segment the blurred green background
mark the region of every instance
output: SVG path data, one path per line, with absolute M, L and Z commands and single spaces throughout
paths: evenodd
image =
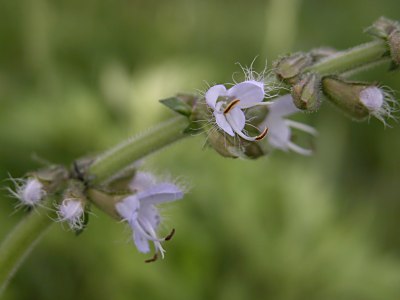
M 187 139 L 147 160 L 145 167 L 158 173 L 181 177 L 192 188 L 184 200 L 164 208 L 167 229 L 175 226 L 177 232 L 172 242 L 166 244 L 168 253 L 165 260 L 152 264 L 142 263 L 148 256 L 139 254 L 131 242 L 129 230 L 96 210 L 85 233 L 77 238 L 58 224 L 53 226 L 22 267 L 4 295 L 4 299 L 231 299 L 352 299 L 400 299 L 400 138 L 400 125 L 393 122 L 393 128 L 386 128 L 376 120 L 363 123 L 352 122 L 326 102 L 318 113 L 300 117 L 319 130 L 316 155 L 310 158 L 279 152 L 255 161 L 229 160 L 203 149 L 204 136 Z M 0 178 L 4 186 L 9 185 L 8 176 L 18 177 L 41 166 L 34 156 L 56 163 L 70 164 L 74 158 L 98 152 L 172 115 L 156 101 L 182 91 L 193 92 L 206 89 L 206 82 L 231 82 L 231 74 L 241 71 L 236 62 L 248 66 L 258 54 L 255 67 L 261 70 L 265 61 L 294 50 L 308 50 L 315 47 L 328 46 L 343 49 L 370 40 L 361 31 L 381 15 L 400 20 L 398 0 L 338 0 L 334 1 L 300 0 L 245 1 L 185 0 L 156 1 L 152 0 L 109 1 L 45 0 L 21 0 L 0 2 Z M 0 193 L 1 238 L 17 223 L 23 213 L 13 213 L 14 202 L 3 189 Z M 378 80 L 395 90 L 400 90 L 400 73 L 389 73 L 382 67 L 364 74 L 357 79 Z

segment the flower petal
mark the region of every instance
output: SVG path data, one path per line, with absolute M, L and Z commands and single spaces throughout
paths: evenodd
M 265 122 L 265 126 L 269 128 L 269 133 L 268 131 L 267 139 L 269 143 L 272 147 L 287 151 L 288 150 L 291 136 L 291 131 L 288 125 L 284 121 L 281 117 L 273 115 L 268 116 Z
M 149 243 L 145 236 L 143 236 L 140 232 L 134 231 L 133 235 L 133 239 L 136 246 L 139 251 L 143 253 L 148 253 L 150 250 Z
M 264 90 L 263 85 L 255 81 L 246 81 L 235 85 L 227 91 L 228 96 L 240 100 L 238 107 L 242 108 L 248 108 L 253 106 L 258 103 L 263 101 L 264 97 Z
M 131 224 L 138 218 L 138 214 L 140 206 L 140 203 L 138 198 L 136 195 L 132 195 L 125 198 L 120 202 L 118 202 L 115 206 L 116 209 L 118 213 L 123 219 L 127 221 Z
M 137 172 L 134 177 L 129 186 L 129 188 L 133 191 L 141 191 L 146 189 L 150 187 L 155 184 L 156 180 L 152 174 L 147 172 Z
M 157 208 L 153 205 L 152 205 L 145 204 L 141 206 L 140 211 L 140 217 L 149 221 L 152 227 L 155 231 L 157 229 L 160 223 L 161 219 L 160 215 Z
M 215 109 L 216 102 L 218 98 L 218 97 L 227 95 L 226 94 L 226 89 L 224 85 L 216 85 L 208 89 L 208 90 L 205 95 L 205 98 L 208 105 L 214 109 Z
M 183 194 L 182 190 L 177 186 L 170 183 L 166 182 L 164 183 L 160 183 L 153 186 L 143 191 L 139 192 L 135 195 L 139 200 L 146 204 L 156 204 L 166 202 L 174 201 L 182 198 Z
M 235 107 L 229 111 L 230 112 L 226 114 L 226 117 L 229 123 L 235 132 L 240 132 L 244 129 L 245 123 L 245 115 L 243 111 L 238 107 Z
M 269 107 L 270 111 L 269 114 L 272 115 L 282 117 L 290 115 L 297 112 L 300 112 L 300 109 L 299 109 L 294 105 L 292 97 L 290 94 L 288 94 L 283 96 L 279 97 L 272 101 L 272 102 Z
M 234 133 L 231 126 L 228 122 L 224 114 L 216 112 L 214 112 L 214 117 L 215 115 L 216 122 L 218 126 L 219 127 L 224 131 L 231 136 L 234 136 Z

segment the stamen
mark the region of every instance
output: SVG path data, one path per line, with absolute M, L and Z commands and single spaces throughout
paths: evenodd
M 175 233 L 175 228 L 173 228 L 169 235 L 168 235 L 163 239 L 166 241 L 167 241 L 171 240 Z
M 149 263 L 157 261 L 158 257 L 157 253 L 155 253 L 153 257 L 144 261 L 145 263 Z
M 267 128 L 269 127 L 265 127 L 265 128 L 259 135 L 255 137 L 255 140 L 258 141 L 262 140 L 267 134 L 269 129 Z
M 231 101 L 227 106 L 223 112 L 225 114 L 226 114 L 232 110 L 240 101 L 239 99 L 235 99 Z

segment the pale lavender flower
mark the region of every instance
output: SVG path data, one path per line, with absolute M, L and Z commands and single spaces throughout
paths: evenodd
M 248 80 L 237 84 L 227 90 L 224 85 L 216 85 L 212 87 L 206 92 L 205 97 L 207 105 L 212 109 L 215 120 L 218 127 L 231 136 L 235 136 L 235 133 L 245 140 L 253 141 L 262 139 L 267 134 L 267 128 L 263 129 L 259 136 L 253 137 L 248 136 L 243 132 L 246 122 L 246 118 L 243 109 L 249 108 L 257 105 L 261 103 L 265 96 L 264 83 L 254 80 Z
M 61 205 L 58 206 L 58 212 L 57 210 L 58 217 L 57 221 L 62 222 L 66 221 L 72 230 L 79 230 L 83 229 L 84 225 L 84 208 L 82 202 L 78 199 L 71 198 L 67 198 L 62 201 Z
M 16 187 L 16 191 L 9 189 L 10 193 L 22 203 L 20 204 L 32 207 L 38 204 L 46 196 L 46 192 L 42 183 L 37 179 L 33 177 L 26 179 L 12 179 Z
M 149 173 L 143 172 L 138 172 L 130 185 L 130 189 L 136 193 L 128 196 L 116 204 L 116 209 L 118 213 L 124 221 L 128 222 L 133 231 L 133 240 L 138 250 L 143 253 L 148 253 L 150 250 L 149 242 L 153 242 L 156 254 L 160 253 L 163 258 L 165 251 L 161 244 L 163 241 L 168 240 L 171 236 L 164 238 L 157 237 L 157 229 L 160 223 L 161 219 L 159 212 L 156 206 L 158 204 L 177 200 L 183 198 L 183 191 L 175 184 L 168 182 L 157 182 L 155 178 Z
M 394 118 L 393 113 L 396 112 L 396 108 L 397 104 L 394 100 L 391 94 L 383 89 L 375 86 L 369 86 L 361 91 L 359 95 L 359 99 L 362 104 L 367 108 L 370 114 L 386 124 L 385 118 Z
M 267 127 L 269 129 L 267 137 L 268 142 L 271 147 L 285 151 L 291 150 L 303 155 L 310 155 L 314 152 L 310 149 L 306 149 L 292 142 L 292 128 L 300 130 L 310 134 L 314 136 L 317 135 L 317 131 L 312 127 L 299 122 L 293 121 L 285 118 L 301 111 L 294 105 L 293 100 L 290 94 L 287 94 L 276 99 L 270 102 L 268 106 L 269 111 L 267 116 L 264 121 L 260 124 L 260 128 Z

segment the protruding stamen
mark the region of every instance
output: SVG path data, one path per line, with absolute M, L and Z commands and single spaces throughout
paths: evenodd
M 170 231 L 169 235 L 168 235 L 163 239 L 166 241 L 167 241 L 171 240 L 175 233 L 175 229 L 173 228 L 171 232 Z
M 223 113 L 226 114 L 232 110 L 240 101 L 239 99 L 235 99 L 231 101 L 224 110 Z
M 257 136 L 255 138 L 256 141 L 260 141 L 261 140 L 267 135 L 268 131 L 268 127 L 264 127 L 266 128 Z
M 153 257 L 144 261 L 145 263 L 149 263 L 157 261 L 158 257 L 157 253 L 155 253 Z

